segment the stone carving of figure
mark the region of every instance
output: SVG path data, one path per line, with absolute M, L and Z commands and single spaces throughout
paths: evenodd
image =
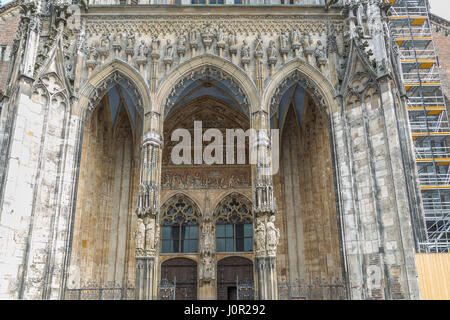
M 167 39 L 166 44 L 164 57 L 167 59 L 168 58 L 172 58 L 173 56 L 173 47 L 171 43 L 171 40 L 169 39 Z
M 213 34 L 211 30 L 211 28 L 209 24 L 207 24 L 203 33 L 202 34 L 202 38 L 205 45 L 206 46 L 210 46 L 213 40 Z
M 133 48 L 134 46 L 135 40 L 135 36 L 131 34 L 128 34 L 127 37 L 127 48 Z
M 256 39 L 255 40 L 255 54 L 260 55 L 262 55 L 263 51 L 263 41 L 261 37 L 261 34 L 258 34 Z
M 110 43 L 108 36 L 105 34 L 103 34 L 101 38 L 100 45 L 101 48 L 104 48 L 108 49 L 109 47 L 109 41 Z
M 236 47 L 237 45 L 237 36 L 235 32 L 232 33 L 231 32 L 228 38 L 228 43 L 230 48 L 232 47 Z
M 309 35 L 310 34 L 305 34 L 305 37 L 304 35 L 302 45 L 304 50 L 310 48 L 312 44 L 312 41 Z
M 198 44 L 198 32 L 196 28 L 194 28 L 190 31 L 189 36 L 189 40 L 192 47 L 192 45 L 197 46 Z
M 185 34 L 181 34 L 179 38 L 178 39 L 177 47 L 177 51 L 180 56 L 184 56 L 184 55 L 186 51 L 186 45 L 185 47 L 186 42 L 186 38 Z
M 275 217 L 276 216 L 272 215 L 266 225 L 267 239 L 267 254 L 270 256 L 276 256 L 276 251 L 278 244 L 280 236 L 280 232 L 279 231 L 275 226 L 274 221 L 275 223 Z
M 87 49 L 88 57 L 88 61 L 95 61 L 96 59 L 96 51 L 95 47 L 90 47 Z
M 257 225 L 254 231 L 255 237 L 255 244 L 256 254 L 259 255 L 263 254 L 264 255 L 266 248 L 266 228 L 263 221 L 260 219 L 257 220 Z
M 301 37 L 299 32 L 298 29 L 294 29 L 292 33 L 292 43 L 296 45 L 302 44 L 301 43 Z
M 154 248 L 155 227 L 155 220 L 151 218 L 145 229 L 145 249 L 148 250 L 154 250 L 155 246 Z
M 241 48 L 241 58 L 245 59 L 243 58 L 249 59 L 250 57 L 250 48 L 248 44 L 247 40 L 243 40 L 243 46 Z
M 138 57 L 140 58 L 144 58 L 146 56 L 147 52 L 147 47 L 144 41 L 145 40 L 141 40 L 141 42 L 138 47 Z
M 205 223 L 202 229 L 203 248 L 203 252 L 207 253 L 212 252 L 212 240 L 211 238 L 212 234 L 211 230 L 211 226 Z
M 138 218 L 137 223 L 137 228 L 135 234 L 135 241 L 136 251 L 142 253 L 144 253 L 143 252 L 145 248 L 145 226 L 142 219 L 140 218 Z
M 277 51 L 275 47 L 275 41 L 273 40 L 272 39 L 269 43 L 269 47 L 267 48 L 267 52 L 268 58 L 269 60 L 273 60 L 277 58 Z
M 160 41 L 157 37 L 157 35 L 153 35 L 151 45 L 151 54 L 154 55 L 158 55 L 159 57 L 159 51 Z
M 283 50 L 288 50 L 289 46 L 289 36 L 287 32 L 281 32 L 280 37 L 280 48 Z
M 207 282 L 212 280 L 215 278 L 214 276 L 213 261 L 211 256 L 210 255 L 206 255 L 201 258 L 202 266 L 202 267 L 200 271 L 200 279 Z
M 223 43 L 224 45 L 225 41 L 225 38 L 223 30 L 220 26 L 218 29 L 217 36 L 217 42 L 219 43 Z
M 325 47 L 319 39 L 317 42 L 316 50 L 315 48 L 314 54 L 317 60 L 326 60 L 326 52 Z

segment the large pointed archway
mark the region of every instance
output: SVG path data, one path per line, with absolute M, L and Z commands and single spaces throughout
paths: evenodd
M 134 286 L 135 278 L 135 254 L 133 236 L 136 226 L 135 210 L 139 183 L 139 158 L 143 127 L 143 101 L 148 101 L 148 96 L 135 72 L 121 62 L 113 62 L 95 74 L 84 88 L 90 88 L 88 100 L 82 100 L 79 105 L 83 121 L 82 131 L 80 135 L 79 153 L 80 159 L 75 212 L 72 233 L 71 260 L 66 288 L 97 287 L 114 285 L 120 287 L 128 285 Z M 89 83 L 98 83 L 93 90 Z
M 265 107 L 271 118 L 271 127 L 280 130 L 280 171 L 274 178 L 274 186 L 279 214 L 277 222 L 281 235 L 277 258 L 277 267 L 280 299 L 301 297 L 288 296 L 290 293 L 311 283 L 320 283 L 325 286 L 344 283 L 344 263 L 342 259 L 339 208 L 336 192 L 335 162 L 333 150 L 333 126 L 329 116 L 338 108 L 332 96 L 333 89 L 326 79 L 309 66 L 299 61 L 293 61 L 282 68 L 269 83 L 264 94 Z M 318 296 L 314 299 L 327 299 L 327 297 Z M 283 288 L 290 288 L 286 292 Z

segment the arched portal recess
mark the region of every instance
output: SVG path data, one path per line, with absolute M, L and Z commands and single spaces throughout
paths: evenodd
M 142 100 L 134 84 L 119 72 L 114 72 L 94 92 L 86 114 L 82 136 L 81 157 L 71 256 L 71 272 L 80 274 L 69 286 L 73 287 L 99 285 L 104 286 L 114 283 L 118 285 L 135 284 L 135 267 L 133 235 L 136 222 L 134 212 L 139 182 L 139 170 L 138 165 L 140 140 L 142 135 Z
M 303 78 L 294 74 L 283 82 L 277 92 L 279 96 L 272 100 L 272 108 L 271 127 L 280 129 L 280 172 L 275 178 L 275 190 L 281 219 L 277 220 L 281 233 L 277 264 L 279 284 L 287 283 L 292 286 L 300 285 L 319 280 L 323 283 L 333 283 L 342 279 L 342 267 L 335 188 L 334 169 L 332 155 L 330 126 L 327 114 L 323 106 L 317 105 L 322 102 L 317 96 L 317 90 L 313 92 Z

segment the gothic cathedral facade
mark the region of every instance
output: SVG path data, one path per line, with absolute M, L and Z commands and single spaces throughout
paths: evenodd
M 70 294 L 95 283 L 96 288 L 112 283 L 118 288 L 132 288 L 135 299 L 244 299 L 249 292 L 252 299 L 420 299 L 415 257 L 418 243 L 426 236 L 415 162 L 399 68 L 398 49 L 388 33 L 387 18 L 388 2 L 380 0 L 298 0 L 294 6 L 277 0 L 245 2 L 224 0 L 192 1 L 113 1 L 18 0 L 19 17 L 0 120 L 0 299 L 67 299 Z M 226 136 L 230 129 L 255 130 L 256 136 L 241 143 L 242 160 L 207 163 L 195 155 L 196 134 L 200 133 L 200 149 L 208 150 L 207 131 Z M 192 134 L 192 162 L 177 163 L 173 157 L 179 147 L 173 137 L 180 127 Z M 307 292 L 312 284 L 325 290 Z M 215 159 L 224 160 L 225 154 L 214 153 Z

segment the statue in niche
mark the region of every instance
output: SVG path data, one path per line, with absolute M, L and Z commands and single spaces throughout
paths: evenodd
M 217 43 L 219 44 L 223 44 L 224 46 L 225 42 L 225 38 L 223 30 L 221 27 L 219 27 L 217 33 Z
M 107 35 L 104 33 L 101 38 L 100 43 L 100 47 L 105 49 L 109 49 L 109 45 L 110 41 Z
M 231 32 L 228 38 L 228 43 L 230 52 L 235 53 L 237 52 L 237 45 L 238 45 L 236 32 L 233 32 L 232 34 Z
M 145 233 L 146 229 L 144 224 L 143 219 L 139 218 L 137 220 L 137 228 L 135 234 L 135 240 L 136 252 L 140 254 L 142 254 L 144 252 L 145 246 Z
M 96 50 L 94 46 L 90 47 L 88 47 L 87 51 L 88 57 L 87 61 L 95 61 L 96 59 Z
M 280 46 L 281 50 L 288 50 L 289 48 L 289 36 L 288 32 L 281 32 L 280 37 Z
M 303 38 L 303 40 L 302 45 L 304 50 L 305 50 L 311 47 L 312 43 L 312 40 L 310 36 L 308 35 L 310 34 L 305 34 Z
M 212 252 L 213 248 L 212 236 L 212 233 L 211 226 L 207 223 L 203 225 L 202 230 L 202 235 L 203 249 L 203 253 L 208 253 Z
M 134 48 L 135 38 L 135 36 L 131 34 L 128 34 L 127 37 L 127 48 Z
M 172 59 L 173 55 L 173 46 L 170 39 L 167 39 L 166 44 L 164 56 L 165 59 Z
M 280 237 L 280 234 L 279 229 L 276 228 L 274 223 L 275 221 L 275 216 L 271 215 L 266 225 L 267 239 L 267 254 L 270 256 L 276 256 L 276 252 Z
M 214 36 L 211 30 L 210 24 L 207 24 L 203 33 L 202 34 L 202 39 L 205 46 L 208 47 L 210 46 L 213 40 L 213 36 Z
M 160 41 L 157 37 L 157 35 L 153 35 L 151 45 L 152 55 L 155 54 L 159 54 L 159 51 Z
M 247 40 L 243 40 L 243 46 L 241 48 L 241 58 L 244 59 L 250 59 L 250 48 L 248 44 Z
M 201 259 L 200 279 L 201 279 L 206 282 L 208 282 L 214 279 L 215 278 L 214 273 L 214 266 L 212 257 L 208 254 L 205 254 Z
M 263 41 L 261 37 L 261 34 L 258 34 L 256 39 L 255 40 L 255 54 L 261 56 L 262 56 L 263 52 Z
M 275 41 L 273 40 L 271 40 L 267 49 L 268 60 L 272 61 L 277 59 L 277 51 L 275 47 Z
M 147 225 L 145 229 L 145 247 L 146 251 L 153 251 L 155 248 L 154 244 L 155 230 L 155 221 L 152 217 Z
M 194 28 L 190 31 L 189 35 L 189 39 L 191 47 L 193 46 L 197 47 L 198 45 L 198 30 L 195 28 Z
M 186 39 L 185 34 L 181 34 L 179 38 L 178 39 L 177 47 L 177 51 L 179 55 L 184 56 L 186 49 L 185 45 L 186 43 Z
M 147 53 L 147 47 L 144 41 L 145 40 L 141 40 L 141 42 L 138 47 L 138 57 L 141 58 L 145 58 Z
M 293 45 L 300 45 L 301 43 L 301 37 L 299 32 L 298 29 L 294 29 L 292 33 L 292 41 Z
M 322 43 L 321 40 L 318 40 L 317 43 L 316 48 L 314 52 L 314 54 L 317 60 L 320 61 L 326 60 L 326 51 L 325 47 Z
M 266 247 L 266 226 L 264 225 L 264 221 L 261 219 L 257 219 L 256 223 L 256 227 L 254 231 L 255 238 L 256 254 L 258 255 L 262 255 L 265 253 Z
M 234 186 L 235 182 L 234 178 L 236 177 L 233 175 L 231 175 L 229 179 L 228 186 L 230 188 L 232 188 Z

